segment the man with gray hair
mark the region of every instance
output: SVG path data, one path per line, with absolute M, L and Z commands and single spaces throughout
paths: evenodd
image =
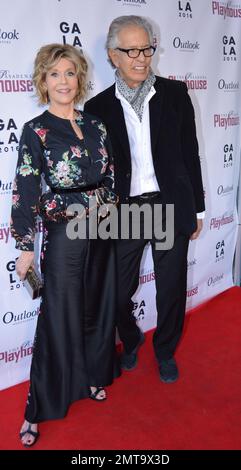
M 109 60 L 116 71 L 114 84 L 87 102 L 85 106 L 86 111 L 101 118 L 105 122 L 112 143 L 115 168 L 115 190 L 119 195 L 121 204 L 136 203 L 140 208 L 147 203 L 153 208 L 156 204 L 174 204 L 174 244 L 169 250 L 156 249 L 156 237 L 154 233 L 148 240 L 142 236 L 138 239 L 121 239 L 117 241 L 118 272 L 119 280 L 118 330 L 123 346 L 121 362 L 123 370 L 131 370 L 137 365 L 137 352 L 145 337 L 138 327 L 132 313 L 133 307 L 132 297 L 138 287 L 140 263 L 145 245 L 150 241 L 153 257 L 156 288 L 157 324 L 153 337 L 153 345 L 159 368 L 160 378 L 165 383 L 175 382 L 179 375 L 174 354 L 182 333 L 184 320 L 186 299 L 187 255 L 189 239 L 195 240 L 201 231 L 204 206 L 204 198 L 193 107 L 185 83 L 155 76 L 151 68 L 151 61 L 156 49 L 153 44 L 153 32 L 151 24 L 143 16 L 120 16 L 113 20 L 110 26 L 106 44 Z M 142 234 L 143 227 L 140 221 Z

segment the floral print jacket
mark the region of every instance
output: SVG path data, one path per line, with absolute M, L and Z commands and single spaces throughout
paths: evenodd
M 44 179 L 49 188 L 55 190 L 67 189 L 78 190 L 75 195 L 80 203 L 87 205 L 89 197 L 94 193 L 88 187 L 103 186 L 111 190 L 114 185 L 114 179 L 113 164 L 109 142 L 105 127 L 99 119 L 87 113 L 78 111 L 77 124 L 81 129 L 84 139 L 79 139 L 72 126 L 70 121 L 54 115 L 46 111 L 25 124 L 22 133 L 19 146 L 19 155 L 13 188 L 12 205 L 11 232 L 16 240 L 16 248 L 26 251 L 34 251 L 34 245 L 36 218 L 41 212 L 42 192 L 42 184 Z M 63 203 L 61 195 L 52 193 L 52 198 L 45 197 L 45 205 L 48 205 L 47 210 L 51 211 L 58 205 Z M 68 203 L 78 201 L 69 199 Z

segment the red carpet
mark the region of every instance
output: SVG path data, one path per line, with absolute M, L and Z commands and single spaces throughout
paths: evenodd
M 153 449 L 241 449 L 241 288 L 235 287 L 223 293 L 186 316 L 185 330 L 183 338 L 176 355 L 180 371 L 180 380 L 174 384 L 164 384 L 160 382 L 151 343 L 152 333 L 146 334 L 146 341 L 139 354 L 139 363 L 137 369 L 131 372 L 125 372 L 108 390 L 108 400 L 100 404 L 88 399 L 77 402 L 71 406 L 67 417 L 63 420 L 44 423 L 40 425 L 41 438 L 33 449 L 105 449 L 128 449 L 132 450 Z M 18 439 L 18 431 L 21 423 L 28 387 L 25 383 L 0 392 L 0 426 L 1 432 L 0 449 L 23 449 Z

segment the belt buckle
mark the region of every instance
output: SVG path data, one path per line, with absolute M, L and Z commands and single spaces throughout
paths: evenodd
M 140 195 L 140 199 L 145 200 L 147 200 L 151 198 L 151 197 L 150 193 L 148 196 L 148 192 L 146 195 L 145 193 L 142 195 Z
M 156 190 L 155 192 L 145 193 L 144 193 L 141 195 L 140 196 L 141 199 L 145 200 L 152 199 L 156 197 L 157 197 L 158 193 Z

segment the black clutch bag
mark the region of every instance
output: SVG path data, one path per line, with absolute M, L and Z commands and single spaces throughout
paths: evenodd
M 24 280 L 24 284 L 32 299 L 35 299 L 41 296 L 43 284 L 41 279 L 34 269 L 33 267 L 30 267 L 27 272 L 26 276 Z

